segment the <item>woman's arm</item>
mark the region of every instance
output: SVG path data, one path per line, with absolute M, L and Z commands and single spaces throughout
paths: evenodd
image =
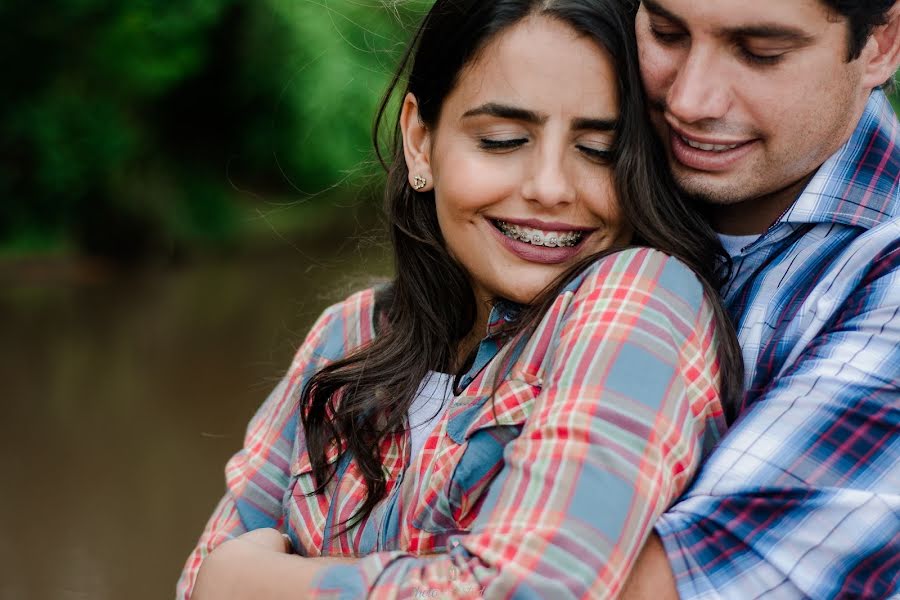
M 302 429 L 298 422 L 298 398 L 304 383 L 326 363 L 341 357 L 344 352 L 347 333 L 354 321 L 370 307 L 371 293 L 363 292 L 327 309 L 319 318 L 300 347 L 286 375 L 261 406 L 248 425 L 243 448 L 230 459 L 226 467 L 226 492 L 210 518 L 196 546 L 188 558 L 177 585 L 176 597 L 180 600 L 190 598 L 201 564 L 216 547 L 256 529 L 281 527 L 283 517 L 282 500 L 290 479 L 290 461 L 295 445 L 304 443 Z
M 532 413 L 520 436 L 505 447 L 503 471 L 496 478 L 470 535 L 458 538 L 460 543 L 443 561 L 411 559 L 398 560 L 377 579 L 377 590 L 432 590 L 453 595 L 483 590 L 488 594 L 540 597 L 615 597 L 622 587 L 658 516 L 679 496 L 697 470 L 704 445 L 721 434 L 725 427 L 719 395 L 714 316 L 699 281 L 683 264 L 659 252 L 645 249 L 626 251 L 606 258 L 590 269 L 566 308 Z
M 302 593 L 298 596 L 298 591 L 309 588 L 314 577 L 323 567 L 345 564 L 354 564 L 357 559 L 341 558 L 303 558 L 290 553 L 290 545 L 281 533 L 274 529 L 268 528 L 251 531 L 221 545 L 212 552 L 201 566 L 191 595 L 192 600 L 236 600 L 247 598 L 267 600 L 294 599 L 304 597 Z
M 279 562 L 284 589 L 270 594 L 275 599 L 283 592 L 309 598 L 381 597 L 613 597 L 619 593 L 658 515 L 678 496 L 697 468 L 705 437 L 723 424 L 718 392 L 713 317 L 698 280 L 681 263 L 656 251 L 634 250 L 610 256 L 591 268 L 578 290 L 559 306 L 565 312 L 532 414 L 518 438 L 506 445 L 504 467 L 492 485 L 470 534 L 455 538 L 446 554 L 418 557 L 401 552 L 375 553 L 353 564 L 328 566 L 295 557 Z

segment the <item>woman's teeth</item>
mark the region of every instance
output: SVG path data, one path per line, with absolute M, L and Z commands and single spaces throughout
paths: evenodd
M 736 148 L 742 144 L 740 143 L 728 145 L 711 144 L 695 142 L 684 137 L 680 136 L 683 141 L 690 147 L 706 151 L 721 152 Z
M 512 239 L 538 246 L 551 247 L 571 247 L 577 245 L 584 236 L 584 232 L 576 232 L 572 231 L 566 232 L 545 231 L 512 224 L 503 221 L 497 220 L 494 222 L 498 229 L 506 236 Z

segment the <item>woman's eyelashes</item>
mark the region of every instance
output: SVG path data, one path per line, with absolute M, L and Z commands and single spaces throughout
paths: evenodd
M 485 150 L 494 151 L 512 150 L 522 146 L 528 142 L 528 138 L 499 139 L 482 137 L 478 140 L 480 148 Z
M 610 149 L 579 144 L 576 147 L 579 151 L 591 161 L 605 164 L 613 161 L 614 155 L 614 151 Z
M 489 138 L 483 137 L 478 139 L 479 148 L 486 151 L 502 153 L 512 151 L 528 144 L 530 140 L 524 137 L 518 138 Z M 586 158 L 594 162 L 603 163 L 611 162 L 614 157 L 614 152 L 609 148 L 579 143 L 575 145 L 575 149 Z

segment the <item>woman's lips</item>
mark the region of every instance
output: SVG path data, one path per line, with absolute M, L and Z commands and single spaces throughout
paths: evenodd
M 559 264 L 570 260 L 580 252 L 586 239 L 591 235 L 591 231 L 581 229 L 577 231 L 584 231 L 584 235 L 580 241 L 573 246 L 553 247 L 539 246 L 516 240 L 505 236 L 494 224 L 489 221 L 489 230 L 506 249 L 519 258 L 526 261 L 541 264 Z
M 505 218 L 503 219 L 490 219 L 493 221 L 502 221 L 514 225 L 532 228 L 545 231 L 566 232 L 588 232 L 593 231 L 593 228 L 576 226 L 567 223 L 559 222 L 549 222 L 536 219 L 523 219 Z

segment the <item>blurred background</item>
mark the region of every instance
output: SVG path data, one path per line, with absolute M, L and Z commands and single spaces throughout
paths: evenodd
M 0 474 L 0 599 L 169 599 L 184 562 L 224 488 L 223 463 L 239 448 L 247 421 L 281 375 L 314 318 L 327 305 L 391 271 L 380 220 L 382 178 L 370 142 L 373 114 L 415 23 L 429 2 L 362 0 L 182 0 L 173 3 L 138 0 L 0 1 L 0 212 Z
M 175 3 L 138 0 L 0 1 L 0 222 L 0 436 L 3 485 L 0 500 L 0 599 L 171 598 L 180 569 L 224 487 L 223 466 L 240 444 L 246 422 L 282 374 L 310 324 L 324 307 L 391 271 L 379 210 L 382 179 L 369 141 L 373 113 L 415 23 L 430 3 L 426 0 L 186 0 Z

